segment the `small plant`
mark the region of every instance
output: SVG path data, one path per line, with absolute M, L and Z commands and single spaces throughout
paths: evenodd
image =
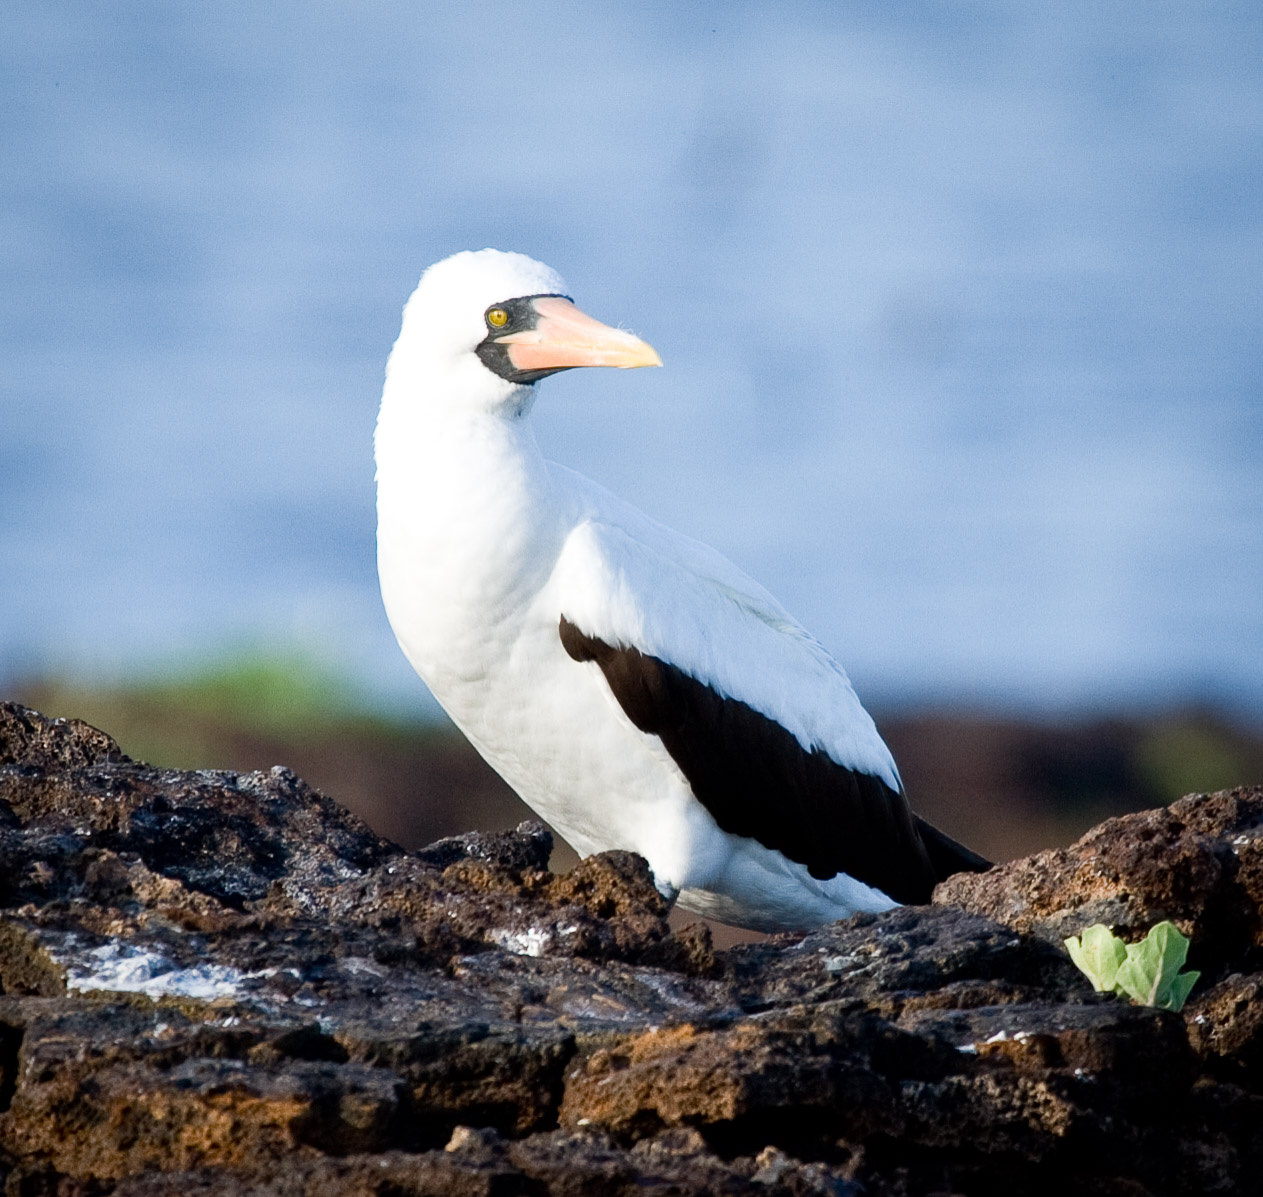
M 1143 940 L 1127 945 L 1101 923 L 1086 929 L 1081 938 L 1071 937 L 1064 942 L 1073 962 L 1089 979 L 1097 991 L 1125 994 L 1136 1003 L 1174 1011 L 1181 1010 L 1200 975 L 1198 971 L 1180 972 L 1186 960 L 1189 941 L 1170 921 L 1163 921 L 1152 928 Z

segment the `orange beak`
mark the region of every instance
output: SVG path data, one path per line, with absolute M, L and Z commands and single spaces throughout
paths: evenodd
M 508 345 L 507 355 L 514 368 L 520 371 L 548 371 L 584 366 L 604 366 L 626 368 L 662 365 L 660 357 L 652 347 L 633 334 L 607 326 L 588 316 L 567 299 L 555 296 L 544 296 L 531 301 L 539 317 L 533 328 L 496 338 L 496 342 Z

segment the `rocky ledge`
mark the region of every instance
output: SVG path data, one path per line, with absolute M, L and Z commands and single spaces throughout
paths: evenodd
M 1074 845 L 940 885 L 934 902 L 716 954 L 701 925 L 673 933 L 642 859 L 608 852 L 559 877 L 546 871 L 551 838 L 537 823 L 500 835 L 471 834 L 405 853 L 290 773 L 174 772 L 131 761 L 95 728 L 0 704 L 0 1159 L 9 1195 L 257 1195 L 760 1194 L 1191 1194 L 1253 1192 L 1263 1171 L 1263 788 L 1188 797 L 1166 809 L 1107 821 Z M 1165 918 L 1193 937 L 1189 964 L 1204 975 L 1181 1015 L 1095 994 L 1059 945 L 1095 921 L 1135 935 Z

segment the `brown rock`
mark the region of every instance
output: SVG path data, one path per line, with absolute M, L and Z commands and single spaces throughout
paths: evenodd
M 788 1141 L 820 1135 L 827 1124 L 835 1137 L 858 1141 L 875 1132 L 897 1132 L 890 1082 L 871 1062 L 871 1053 L 883 1038 L 899 1033 L 856 1009 L 839 1018 L 813 1018 L 805 1028 L 765 1021 L 744 1021 L 724 1029 L 702 1030 L 689 1025 L 653 1030 L 596 1052 L 575 1064 L 569 1073 L 559 1116 L 564 1127 L 597 1127 L 626 1142 L 649 1137 L 665 1127 L 706 1127 L 711 1138 L 733 1145 L 754 1139 Z
M 961 874 L 948 879 L 935 890 L 934 902 L 963 908 L 1056 943 L 1100 922 L 1125 938 L 1136 938 L 1161 920 L 1170 920 L 1193 940 L 1189 965 L 1217 976 L 1250 949 L 1263 945 L 1263 787 L 1185 797 L 1168 808 L 1108 819 L 1070 847 L 1015 861 L 979 875 Z
M 384 840 L 283 768 L 260 774 L 163 772 L 125 758 L 102 732 L 0 703 L 0 1169 L 10 1194 L 45 1197 L 373 1194 L 757 1195 L 985 1193 L 1182 1194 L 1246 1191 L 1263 1170 L 1260 1004 L 1263 791 L 1213 794 L 1104 824 L 1071 848 L 944 883 L 933 907 L 899 909 L 716 954 L 704 926 L 672 932 L 644 861 L 623 852 L 594 856 L 563 877 L 548 872 L 549 833 L 535 822 L 495 836 L 471 832 L 411 854 Z M 1195 936 L 1190 964 L 1207 972 L 1182 1018 L 1095 994 L 1066 957 L 1059 938 L 1098 920 L 1135 932 L 1170 917 Z
M 1229 1075 L 1239 1076 L 1254 1090 L 1263 1092 L 1263 972 L 1244 976 L 1234 973 L 1189 1003 L 1185 1011 L 1191 1042 L 1196 1050 Z

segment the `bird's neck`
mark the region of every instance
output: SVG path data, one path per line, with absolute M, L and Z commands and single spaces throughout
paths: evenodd
M 475 628 L 482 635 L 515 635 L 515 620 L 549 574 L 563 535 L 554 487 L 527 417 L 394 402 L 389 394 L 384 398 L 376 436 L 378 495 L 378 553 L 383 595 L 391 622 L 407 654 L 427 681 L 453 646 L 467 643 Z
M 412 401 L 391 393 L 389 386 L 384 395 L 374 439 L 379 497 L 435 500 L 445 526 L 466 515 L 481 524 L 487 515 L 486 502 L 505 508 L 528 499 L 548 476 L 525 405 L 504 405 L 494 410 Z M 475 506 L 465 511 L 462 500 Z M 410 521 L 418 516 L 415 510 L 409 512 Z

